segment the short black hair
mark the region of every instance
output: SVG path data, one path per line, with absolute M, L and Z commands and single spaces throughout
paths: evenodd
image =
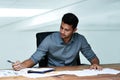
M 62 22 L 63 22 L 67 24 L 72 25 L 72 28 L 75 29 L 76 28 L 79 21 L 77 17 L 77 16 L 72 13 L 68 13 L 64 14 L 62 18 Z

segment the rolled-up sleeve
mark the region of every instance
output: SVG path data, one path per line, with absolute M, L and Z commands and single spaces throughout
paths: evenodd
M 84 56 L 90 61 L 94 58 L 97 57 L 93 50 L 92 51 L 91 47 L 83 35 L 82 40 L 82 44 L 81 51 Z
M 30 58 L 32 61 L 33 59 L 33 61 L 36 65 L 43 57 L 44 55 L 45 57 L 47 50 L 48 52 L 48 46 L 47 41 L 48 43 L 48 38 L 46 37 L 43 41 L 42 43 L 41 41 L 41 43 L 35 52 Z

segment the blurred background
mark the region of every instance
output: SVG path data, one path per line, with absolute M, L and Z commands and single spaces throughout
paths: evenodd
M 8 59 L 14 61 L 18 60 L 22 61 L 28 58 L 35 52 L 36 48 L 36 33 L 40 32 L 49 31 L 59 31 L 59 29 L 61 22 L 62 15 L 68 12 L 74 13 L 79 19 L 78 29 L 77 32 L 85 36 L 94 51 L 99 58 L 102 65 L 103 64 L 116 63 L 120 63 L 120 12 L 120 0 L 50 0 L 0 0 L 0 69 L 2 69 L 11 68 L 11 64 L 7 62 Z M 82 54 L 80 54 L 81 62 L 89 64 L 89 63 L 86 59 Z

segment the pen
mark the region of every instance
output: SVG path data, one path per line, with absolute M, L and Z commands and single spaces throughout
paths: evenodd
M 51 70 L 40 71 L 28 70 L 28 73 L 40 73 L 41 74 L 49 72 L 54 71 L 54 69 L 49 69 Z
M 6 61 L 13 64 L 14 64 L 14 62 L 9 60 Z

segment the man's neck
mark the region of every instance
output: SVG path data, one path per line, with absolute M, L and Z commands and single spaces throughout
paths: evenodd
M 70 39 L 71 41 L 71 37 L 67 38 L 65 38 L 63 39 L 64 43 L 67 43 L 65 44 L 69 43 Z

